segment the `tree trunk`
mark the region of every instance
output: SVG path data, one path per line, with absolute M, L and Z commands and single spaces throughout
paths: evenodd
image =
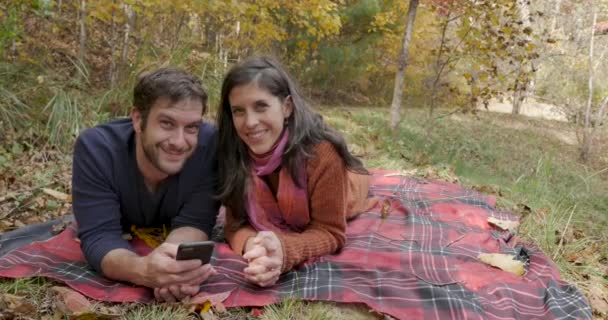
M 557 27 L 557 20 L 559 16 L 562 2 L 562 0 L 555 0 L 555 5 L 552 20 L 550 30 L 550 35 L 553 36 L 555 31 Z
M 512 114 L 517 116 L 520 112 L 521 106 L 523 102 L 524 98 L 523 97 L 523 92 L 526 90 L 518 87 L 521 85 L 518 83 L 514 92 L 513 98 L 512 109 Z
M 437 56 L 435 66 L 435 70 L 436 74 L 433 83 L 432 88 L 431 99 L 430 103 L 429 116 L 432 117 L 433 115 L 436 103 L 438 87 L 443 71 L 445 67 L 449 62 L 449 57 L 444 61 L 442 61 L 442 57 L 444 50 L 446 42 L 447 29 L 450 21 L 451 9 L 451 5 L 448 9 L 445 20 L 442 27 L 440 46 Z
M 116 82 L 116 77 L 117 69 L 115 52 L 116 54 L 116 29 L 115 12 L 113 8 L 112 11 L 111 18 L 110 41 L 111 55 L 109 73 L 108 78 L 110 82 L 110 88 L 114 89 Z M 113 5 L 116 5 L 116 0 L 113 0 Z
M 521 106 L 529 94 L 528 89 L 530 88 L 529 84 L 530 80 L 528 78 L 529 71 L 534 68 L 532 61 L 529 66 L 527 63 L 520 66 L 520 70 L 514 92 L 513 99 L 512 114 L 516 115 L 520 113 Z M 516 3 L 519 10 L 520 19 L 522 22 L 524 28 L 531 28 L 529 6 L 528 0 L 517 0 Z M 529 41 L 531 40 L 529 36 L 525 38 Z M 525 75 L 524 79 L 518 79 L 523 76 L 521 75 Z
M 82 64 L 84 64 L 85 59 L 86 43 L 87 38 L 86 31 L 86 0 L 81 0 L 80 13 L 80 28 L 79 51 L 79 58 Z
M 390 126 L 394 131 L 400 121 L 400 112 L 403 92 L 403 88 L 405 77 L 405 71 L 409 57 L 409 48 L 413 31 L 414 24 L 418 3 L 419 5 L 419 0 L 410 0 L 408 11 L 408 19 L 405 31 L 403 45 L 399 60 L 398 69 L 396 73 L 395 79 L 394 92 L 391 105 L 391 113 Z
M 593 84 L 594 76 L 593 59 L 594 47 L 595 25 L 597 21 L 597 13 L 594 9 L 593 17 L 593 21 L 591 27 L 591 33 L 589 51 L 589 69 L 588 92 L 588 100 L 585 109 L 584 116 L 584 120 L 583 135 L 581 144 L 579 158 L 580 156 L 581 161 L 586 162 L 588 161 L 591 153 L 592 139 L 591 128 L 591 109 L 593 101 Z
M 120 69 L 118 70 L 123 70 L 127 65 L 128 53 L 130 34 L 134 20 L 134 13 L 132 9 L 131 5 L 125 4 L 124 3 L 123 8 L 126 17 L 124 27 L 124 34 L 122 46 L 121 60 L 120 65 Z

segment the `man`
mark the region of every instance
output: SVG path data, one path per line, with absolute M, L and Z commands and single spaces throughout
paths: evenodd
M 208 240 L 215 222 L 219 206 L 214 197 L 217 183 L 216 162 L 217 131 L 213 126 L 202 122 L 202 116 L 206 111 L 207 96 L 198 79 L 178 69 L 163 68 L 141 77 L 134 90 L 134 104 L 130 118 L 112 121 L 84 131 L 75 142 L 73 165 L 73 210 L 79 228 L 78 233 L 84 255 L 93 268 L 110 278 L 153 288 L 156 299 L 171 302 L 196 294 L 201 283 L 216 272 L 210 264 L 204 265 L 198 260 L 175 261 L 178 244 L 183 242 Z M 133 225 L 140 227 L 166 227 L 171 229 L 164 243 L 145 256 L 138 255 L 121 235 Z

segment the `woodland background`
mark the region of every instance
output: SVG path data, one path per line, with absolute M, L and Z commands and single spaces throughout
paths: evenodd
M 216 111 L 222 78 L 232 64 L 254 54 L 272 54 L 284 63 L 299 82 L 309 99 L 331 124 L 345 133 L 353 151 L 364 159 L 368 166 L 394 169 L 426 177 L 452 181 L 498 196 L 501 207 L 522 214 L 521 237 L 536 243 L 555 260 L 566 280 L 575 282 L 588 297 L 598 317 L 608 316 L 608 130 L 604 124 L 608 107 L 608 0 L 304 0 L 300 1 L 268 0 L 231 1 L 163 0 L 1 0 L 0 5 L 0 233 L 70 213 L 71 145 L 80 130 L 130 112 L 133 86 L 139 73 L 166 65 L 179 66 L 200 76 L 210 95 L 210 121 Z M 0 282 L 0 293 L 15 295 L 36 292 L 33 303 L 41 314 L 57 314 L 52 304 L 43 304 L 50 281 L 38 279 Z M 283 318 L 291 312 L 301 316 L 318 309 L 311 304 L 291 302 L 265 309 L 268 317 Z M 179 318 L 179 310 L 126 307 L 129 317 Z M 559 114 L 562 121 L 540 120 L 519 115 L 528 105 Z M 482 112 L 497 106 L 507 106 L 512 115 Z M 320 316 L 336 310 L 320 308 Z

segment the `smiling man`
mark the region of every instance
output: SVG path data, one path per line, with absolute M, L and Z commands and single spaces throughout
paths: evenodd
M 182 242 L 208 240 L 215 222 L 220 202 L 214 199 L 217 184 L 216 161 L 217 133 L 215 127 L 202 121 L 202 116 L 207 110 L 207 95 L 196 77 L 178 69 L 163 68 L 141 76 L 134 90 L 134 104 L 130 118 L 116 120 L 85 130 L 77 139 L 74 150 L 72 190 L 74 215 L 78 224 L 78 234 L 84 255 L 93 268 L 110 278 L 153 288 L 156 298 L 163 301 L 176 301 L 197 293 L 202 282 L 216 272 L 210 264 L 203 265 L 197 260 L 175 261 L 178 244 Z M 136 254 L 128 241 L 121 236 L 132 227 L 164 227 L 170 230 L 165 242 L 144 257 Z

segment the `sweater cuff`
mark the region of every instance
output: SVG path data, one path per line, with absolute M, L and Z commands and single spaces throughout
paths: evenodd
M 289 245 L 289 241 L 287 241 L 285 234 L 277 233 L 275 233 L 280 241 L 283 252 L 283 260 L 281 269 L 281 273 L 284 273 L 291 270 L 293 267 L 293 261 L 290 261 L 289 257 L 291 257 L 294 255 L 290 252 L 294 249 Z

